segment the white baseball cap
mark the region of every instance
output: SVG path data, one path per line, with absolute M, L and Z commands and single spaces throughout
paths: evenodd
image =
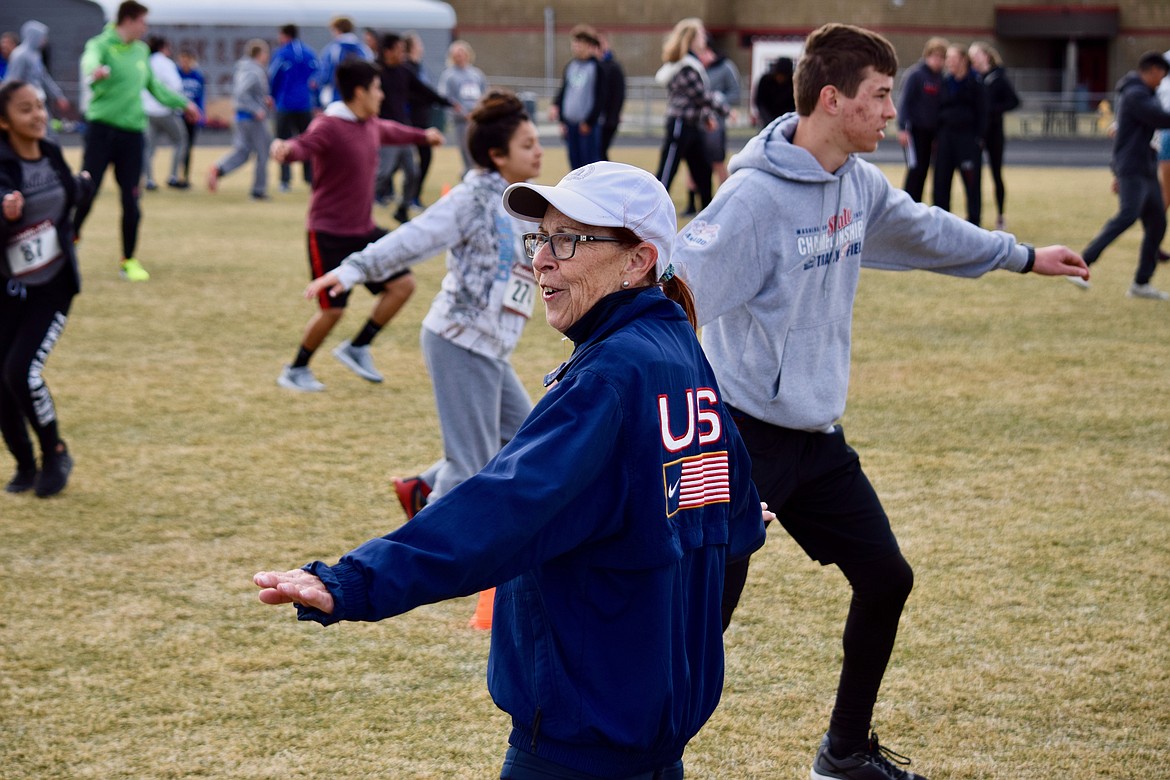
M 643 169 L 626 164 L 604 161 L 583 166 L 570 172 L 555 186 L 516 183 L 509 186 L 503 196 L 503 205 L 510 214 L 522 220 L 540 223 L 548 206 L 552 205 L 568 217 L 585 225 L 628 228 L 639 238 L 654 245 L 658 252 L 656 271 L 660 279 L 669 271 L 672 246 L 677 229 L 675 207 L 666 189 L 654 176 Z

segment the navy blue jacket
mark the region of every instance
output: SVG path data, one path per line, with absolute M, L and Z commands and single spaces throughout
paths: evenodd
M 1117 88 L 1117 131 L 1114 138 L 1111 167 L 1115 176 L 1132 176 L 1157 177 L 1157 154 L 1151 146 L 1152 135 L 1156 129 L 1170 128 L 1170 114 L 1162 108 L 1154 90 L 1147 86 L 1136 72 L 1130 72 L 1119 81 Z
M 897 120 L 899 129 L 906 130 L 910 129 L 933 130 L 938 128 L 938 113 L 942 95 L 942 73 L 936 73 L 929 68 L 924 61 L 920 61 L 907 72 L 902 85 Z
M 54 219 L 59 245 L 67 255 L 69 280 L 69 292 L 75 294 L 80 291 L 80 274 L 74 244 L 74 215 L 80 204 L 87 203 L 93 198 L 95 189 L 92 180 L 87 176 L 76 176 L 71 173 L 58 145 L 52 141 L 42 140 L 39 144 L 41 153 L 49 159 L 52 168 L 65 190 L 66 204 L 64 213 Z M 0 134 L 0 200 L 11 192 L 22 189 L 22 169 L 19 158 L 4 136 Z M 0 215 L 0 249 L 6 248 L 13 225 Z M 0 257 L 0 278 L 8 280 L 10 273 L 7 262 Z
M 570 768 L 602 777 L 624 777 L 673 763 L 716 708 L 724 681 L 720 605 L 726 561 L 750 554 L 763 543 L 764 531 L 747 452 L 719 395 L 714 375 L 681 309 L 655 288 L 609 295 L 569 331 L 576 351 L 516 435 L 484 468 L 393 533 L 360 546 L 330 568 L 319 562 L 306 568 L 321 578 L 335 597 L 334 614 L 299 608 L 301 618 L 328 624 L 340 620 L 379 620 L 424 604 L 497 586 L 488 672 L 488 687 L 497 705 L 513 717 L 512 745 Z

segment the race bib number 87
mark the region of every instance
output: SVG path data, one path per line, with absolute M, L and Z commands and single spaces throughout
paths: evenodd
M 42 268 L 60 258 L 62 253 L 56 230 L 51 220 L 47 219 L 23 229 L 9 239 L 6 255 L 11 277 L 20 277 Z

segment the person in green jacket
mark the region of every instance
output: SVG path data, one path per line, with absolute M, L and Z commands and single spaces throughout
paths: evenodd
M 147 7 L 133 0 L 127 0 L 119 6 L 115 21 L 107 24 L 101 33 L 87 41 L 81 59 L 82 85 L 91 92 L 85 113 L 86 125 L 82 168 L 90 174 L 99 189 L 106 169 L 112 163 L 121 194 L 123 255 L 120 274 L 129 281 L 147 281 L 150 275 L 134 256 L 140 219 L 138 200 L 143 158 L 144 136 L 147 120 L 141 97 L 142 90 L 147 90 L 164 105 L 181 110 L 194 122 L 201 116 L 198 107 L 184 96 L 169 89 L 156 79 L 149 65 L 149 48 L 142 40 L 147 30 Z M 86 206 L 78 209 L 75 222 L 78 234 L 90 208 Z

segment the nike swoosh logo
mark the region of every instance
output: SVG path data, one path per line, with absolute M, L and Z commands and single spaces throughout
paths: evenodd
M 673 498 L 678 489 L 679 485 L 681 481 L 681 476 L 673 485 L 669 487 L 668 492 L 668 497 Z

